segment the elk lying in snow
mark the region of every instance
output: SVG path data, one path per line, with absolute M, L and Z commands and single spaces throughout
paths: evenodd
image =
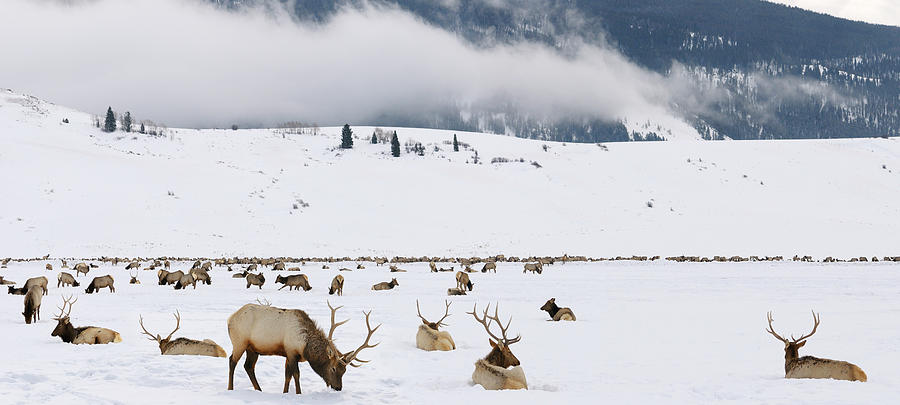
M 244 270 L 244 271 L 237 273 L 233 274 L 232 277 L 233 278 L 244 278 L 249 274 L 251 274 L 248 271 Z
M 524 268 L 523 273 L 530 271 L 533 273 L 541 274 L 543 265 L 540 261 L 536 263 L 528 263 L 524 264 Z
M 408 270 L 404 270 L 399 268 L 395 265 L 391 265 L 389 266 L 390 272 L 405 272 Z
M 392 289 L 396 286 L 399 286 L 399 283 L 396 278 L 391 278 L 393 279 L 389 282 L 383 282 L 373 285 L 372 290 L 388 290 Z
M 284 271 L 285 269 L 285 264 L 282 262 L 278 262 L 280 263 L 275 263 L 273 267 L 273 271 Z
M 494 271 L 492 272 L 496 273 L 496 263 L 492 262 L 487 262 L 489 263 L 485 263 L 481 270 L 482 273 L 485 273 L 489 271 Z
M 0 285 L 14 285 L 15 283 L 14 281 L 6 280 L 2 277 L 4 276 L 0 276 Z
M 159 281 L 158 284 L 161 285 L 170 285 L 178 283 L 184 275 L 184 271 L 169 272 L 165 270 L 158 270 L 157 273 Z
M 369 344 L 370 338 L 381 325 L 371 328 L 369 321 L 370 311 L 365 314 L 367 336 L 363 344 L 353 351 L 343 353 L 334 345 L 333 334 L 336 328 L 348 321 L 335 323 L 335 312 L 342 307 L 332 308 L 328 302 L 331 313 L 331 326 L 327 336 L 304 311 L 295 309 L 284 309 L 263 305 L 247 304 L 230 316 L 227 323 L 229 335 L 233 345 L 233 351 L 229 359 L 229 375 L 228 390 L 233 390 L 234 371 L 237 363 L 246 351 L 247 357 L 244 366 L 254 388 L 261 391 L 255 375 L 255 365 L 259 355 L 277 355 L 286 357 L 284 393 L 288 392 L 291 380 L 293 377 L 297 395 L 301 393 L 298 362 L 308 362 L 311 367 L 325 382 L 328 386 L 337 391 L 342 390 L 342 378 L 348 365 L 358 367 L 367 361 L 356 358 L 362 350 L 378 346 Z
M 194 268 L 189 271 L 189 273 L 196 283 L 200 283 L 208 285 L 211 285 L 211 277 L 206 269 L 202 268 Z
M 61 286 L 68 286 L 79 287 L 80 285 L 74 277 L 70 273 L 64 272 L 60 272 L 58 276 L 58 282 L 57 289 Z
M 812 332 L 796 339 L 792 336 L 790 341 L 775 333 L 772 324 L 773 320 L 771 311 L 767 315 L 768 327 L 766 331 L 785 344 L 785 378 L 800 378 L 833 379 L 866 382 L 867 378 L 866 374 L 857 366 L 848 362 L 819 358 L 808 356 L 799 357 L 799 349 L 805 345 L 807 339 L 815 333 L 819 324 L 819 316 L 813 311 L 814 325 Z
M 473 290 L 474 283 L 470 279 L 468 274 L 461 271 L 456 273 L 457 288 L 461 290 L 466 289 L 469 291 Z
M 180 327 L 180 313 L 176 310 L 176 328 L 165 338 L 161 338 L 160 334 L 153 335 L 144 327 L 141 316 L 139 322 L 144 334 L 150 336 L 150 340 L 156 341 L 159 345 L 160 351 L 162 355 L 196 355 L 216 357 L 226 357 L 226 351 L 212 340 L 206 339 L 201 341 L 185 338 L 179 338 L 171 341 L 172 336 Z
M 130 279 L 129 284 L 141 284 L 140 280 L 137 277 L 137 273 L 130 273 Z
M 86 293 L 89 294 L 93 293 L 94 291 L 98 291 L 102 288 L 106 288 L 108 287 L 111 293 L 115 293 L 114 282 L 114 278 L 110 275 L 105 275 L 107 276 L 95 277 L 85 290 Z
M 308 276 L 304 274 L 300 274 L 298 275 L 291 275 L 286 277 L 278 275 L 276 278 L 275 284 L 280 283 L 285 284 L 278 289 L 280 290 L 286 287 L 289 287 L 289 291 L 295 289 L 299 290 L 301 287 L 304 291 L 308 291 L 312 289 L 310 285 L 308 280 Z
M 558 321 L 562 320 L 569 321 L 575 321 L 576 318 L 573 312 L 570 308 L 561 308 L 555 304 L 555 298 L 552 298 L 546 302 L 540 309 L 548 312 L 551 317 L 553 321 Z
M 248 273 L 245 278 L 246 280 L 246 288 L 249 289 L 251 285 L 256 285 L 261 289 L 265 282 L 265 278 L 262 273 L 258 274 Z
M 465 289 L 457 288 L 448 288 L 447 293 L 448 296 L 461 295 L 467 295 Z
M 361 270 L 361 269 L 365 269 L 365 266 L 360 263 L 357 263 L 356 269 Z
M 485 308 L 482 318 L 477 317 L 477 303 L 472 312 L 467 313 L 474 316 L 476 320 L 483 325 L 490 338 L 489 342 L 492 348 L 491 352 L 484 358 L 479 360 L 475 364 L 475 370 L 472 376 L 474 383 L 482 385 L 486 390 L 519 389 L 527 389 L 527 383 L 524 372 L 520 365 L 520 362 L 509 349 L 510 345 L 520 341 L 521 336 L 511 339 L 507 338 L 506 333 L 512 319 L 504 327 L 499 317 L 496 306 L 493 317 L 488 315 L 490 304 Z M 492 334 L 490 327 L 492 322 L 496 322 L 500 329 L 502 338 Z
M 74 270 L 76 271 L 76 276 L 78 276 L 82 273 L 86 275 L 89 272 L 90 268 L 86 263 L 82 262 L 79 263 L 74 266 Z
M 448 325 L 441 323 L 445 318 L 449 316 L 449 308 L 451 304 L 449 301 L 445 301 L 446 308 L 444 316 L 436 322 L 430 322 L 422 316 L 419 308 L 419 304 L 417 299 L 417 313 L 423 323 L 418 329 L 416 336 L 416 344 L 417 348 L 427 351 L 448 351 L 456 349 L 455 343 L 448 331 L 439 331 L 439 327 Z
M 342 275 L 336 275 L 333 279 L 328 292 L 330 296 L 336 293 L 341 297 L 343 292 L 344 278 Z
M 8 294 L 13 295 L 24 295 L 26 294 L 28 290 L 24 287 L 20 288 L 16 288 L 13 286 L 8 286 Z
M 52 272 L 53 268 L 52 264 L 48 263 L 45 265 L 45 269 Z
M 29 288 L 25 295 L 24 302 L 24 309 L 23 313 L 26 324 L 31 324 L 33 319 L 35 323 L 40 319 L 40 308 L 43 295 L 39 285 L 34 285 Z
M 121 337 L 119 333 L 109 329 L 89 326 L 90 327 L 77 327 L 72 326 L 69 316 L 73 305 L 77 300 L 70 302 L 71 296 L 68 300 L 64 298 L 63 308 L 60 308 L 61 313 L 54 318 L 59 323 L 50 335 L 57 336 L 67 343 L 78 344 L 100 344 L 117 343 L 122 341 Z M 67 303 L 69 307 L 68 311 L 65 310 Z

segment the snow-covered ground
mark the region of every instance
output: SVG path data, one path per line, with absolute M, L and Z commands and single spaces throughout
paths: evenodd
M 374 255 L 560 255 L 564 253 L 594 256 L 638 255 L 802 255 L 846 257 L 900 255 L 900 139 L 863 139 L 790 141 L 656 142 L 595 145 L 554 143 L 483 134 L 457 133 L 470 149 L 452 153 L 450 131 L 396 128 L 402 143 L 420 141 L 426 150 L 422 157 L 404 151 L 400 159 L 389 157 L 389 144 L 368 145 L 373 128 L 354 126 L 356 148 L 346 151 L 338 150 L 340 128 L 323 128 L 323 135 L 283 135 L 267 130 L 169 130 L 169 135 L 157 138 L 120 132 L 106 134 L 92 127 L 88 115 L 3 89 L 0 96 L 0 256 L 33 257 L 51 253 L 54 257 L 116 255 L 259 256 Z M 490 163 L 496 157 L 525 162 Z M 483 164 L 472 164 L 476 149 Z
M 472 274 L 476 289 L 467 297 L 452 297 L 451 315 L 446 321 L 459 349 L 451 352 L 424 352 L 415 348 L 416 317 L 415 300 L 419 298 L 424 316 L 435 318 L 442 312 L 446 289 L 455 283 L 451 273 L 429 273 L 426 264 L 404 265 L 409 273 L 389 273 L 386 266 L 343 272 L 346 282 L 344 297 L 327 296 L 327 286 L 341 264 L 322 270 L 320 265 L 303 266 L 314 288 L 308 292 L 277 291 L 270 271 L 264 289 L 244 289 L 244 279 L 234 279 L 221 267 L 212 272 L 213 284 L 182 292 L 154 284 L 155 272 L 141 271 L 142 285 L 129 285 L 123 266 L 94 268 L 88 276 L 114 274 L 118 292 L 85 295 L 82 289 L 52 287 L 43 301 L 41 322 L 25 326 L 21 314 L 22 296 L 0 295 L 0 347 L 4 347 L 0 369 L 0 404 L 150 404 L 335 403 L 398 404 L 647 403 L 822 404 L 883 403 L 899 396 L 900 326 L 894 320 L 900 312 L 900 275 L 895 264 L 753 263 L 724 264 L 610 263 L 550 265 L 542 275 L 522 274 L 520 264 L 500 263 L 497 274 Z M 235 374 L 235 391 L 227 392 L 227 359 L 160 355 L 157 345 L 141 335 L 137 319 L 141 313 L 148 330 L 165 335 L 174 327 L 173 311 L 180 310 L 183 322 L 176 336 L 213 339 L 231 353 L 225 319 L 243 304 L 268 299 L 274 306 L 304 309 L 328 331 L 327 299 L 342 308 L 337 319 L 352 319 L 335 331 L 339 348 L 356 348 L 366 334 L 361 310 L 373 309 L 372 322 L 384 323 L 372 339 L 383 343 L 361 355 L 372 363 L 345 373 L 343 392 L 332 392 L 305 363 L 301 363 L 302 395 L 281 394 L 284 361 L 279 357 L 261 357 L 256 369 L 263 393 L 255 392 L 240 365 Z M 466 312 L 477 302 L 479 307 L 499 301 L 502 316 L 512 316 L 511 332 L 523 335 L 511 349 L 521 361 L 531 389 L 527 391 L 488 392 L 470 382 L 474 362 L 489 351 L 486 333 Z M 774 309 L 775 329 L 783 334 L 808 332 L 812 326 L 811 307 L 821 313 L 821 326 L 800 353 L 857 363 L 869 376 L 866 384 L 827 380 L 784 380 L 783 345 L 765 332 L 765 312 Z M 49 335 L 56 323 L 51 319 L 62 296 L 73 293 L 79 298 L 72 312 L 73 324 L 109 327 L 121 333 L 123 342 L 104 346 L 73 346 Z M 54 279 L 56 272 L 44 271 L 44 262 L 12 263 L 0 274 L 18 281 L 39 274 Z M 578 322 L 554 323 L 538 308 L 550 297 L 575 310 Z M 368 287 L 397 275 L 400 285 L 393 291 L 375 292 Z M 175 268 L 186 269 L 190 264 L 176 263 Z

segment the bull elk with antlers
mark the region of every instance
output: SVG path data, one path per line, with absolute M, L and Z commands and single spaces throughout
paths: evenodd
M 295 309 L 283 309 L 264 305 L 246 304 L 228 318 L 228 332 L 233 345 L 233 351 L 229 359 L 229 375 L 228 390 L 233 390 L 234 369 L 245 352 L 247 356 L 244 366 L 254 388 L 261 391 L 255 375 L 255 365 L 259 355 L 276 355 L 286 357 L 284 393 L 288 392 L 291 380 L 293 378 L 297 394 L 301 394 L 300 381 L 299 362 L 308 362 L 312 369 L 325 381 L 326 385 L 337 391 L 342 390 L 342 378 L 348 365 L 358 367 L 368 361 L 356 358 L 362 350 L 378 346 L 369 344 L 371 337 L 381 325 L 371 328 L 369 321 L 370 311 L 365 313 L 367 336 L 363 344 L 353 351 L 343 353 L 338 350 L 333 339 L 333 331 L 348 320 L 335 323 L 335 312 L 342 307 L 334 308 L 328 303 L 331 314 L 331 326 L 327 336 L 304 311 Z
M 174 315 L 176 319 L 176 327 L 166 338 L 162 338 L 159 334 L 154 335 L 145 328 L 142 321 L 142 316 L 138 321 L 144 334 L 148 335 L 150 340 L 156 341 L 159 345 L 160 351 L 162 355 L 195 355 L 217 357 L 226 357 L 226 353 L 223 348 L 210 339 L 206 339 L 202 341 L 185 338 L 178 338 L 172 341 L 172 336 L 180 327 L 180 314 L 177 310 Z
M 54 319 L 58 321 L 56 328 L 52 331 L 51 336 L 59 336 L 65 343 L 80 344 L 100 344 L 117 343 L 122 341 L 121 336 L 119 333 L 109 329 L 91 326 L 75 328 L 70 321 L 70 314 L 72 307 L 77 300 L 71 301 L 71 295 L 68 299 L 64 298 L 64 302 L 62 307 L 57 307 L 62 311 Z M 67 303 L 69 310 L 65 310 Z
M 448 351 L 456 349 L 455 343 L 448 331 L 439 331 L 439 326 L 448 326 L 442 322 L 449 314 L 449 308 L 451 304 L 449 301 L 445 301 L 446 308 L 444 316 L 436 322 L 430 322 L 421 315 L 418 300 L 416 301 L 417 313 L 423 324 L 419 326 L 416 336 L 416 344 L 417 348 L 427 351 Z
M 772 312 L 768 312 L 767 316 L 768 324 L 766 331 L 785 344 L 785 378 L 800 378 L 833 379 L 866 382 L 867 378 L 866 374 L 857 366 L 848 362 L 807 356 L 799 357 L 799 349 L 805 345 L 807 339 L 815 333 L 820 322 L 818 315 L 813 311 L 814 327 L 810 333 L 799 338 L 791 336 L 791 340 L 784 338 L 775 332 L 772 326 Z
M 474 383 L 481 385 L 488 390 L 519 389 L 527 389 L 527 383 L 524 372 L 519 361 L 510 350 L 509 346 L 522 340 L 520 335 L 512 339 L 507 338 L 507 331 L 511 322 L 511 317 L 505 328 L 499 317 L 497 306 L 496 305 L 493 317 L 488 315 L 490 304 L 486 307 L 481 318 L 477 317 L 477 303 L 471 312 L 466 313 L 473 315 L 476 321 L 483 325 L 490 338 L 489 342 L 492 348 L 491 352 L 484 358 L 477 361 L 472 377 Z M 491 325 L 494 321 L 499 326 L 502 337 L 498 337 L 491 332 Z

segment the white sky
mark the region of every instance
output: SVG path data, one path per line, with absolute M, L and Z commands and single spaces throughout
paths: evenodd
M 769 1 L 798 7 L 843 18 L 880 24 L 900 26 L 900 0 L 769 0 Z

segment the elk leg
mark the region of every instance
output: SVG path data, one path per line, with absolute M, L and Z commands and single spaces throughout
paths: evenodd
M 296 394 L 301 394 L 300 379 L 300 375 L 299 364 L 298 360 L 295 359 L 293 365 L 293 377 L 295 382 Z
M 242 351 L 234 351 L 230 357 L 229 355 L 229 375 L 228 390 L 233 390 L 233 386 L 234 372 L 238 361 L 242 355 Z M 235 354 L 238 354 L 237 359 L 235 359 Z
M 255 390 L 262 391 L 258 383 L 255 373 L 255 365 L 258 359 L 259 354 L 252 350 L 247 349 L 246 354 L 246 359 L 244 365 L 245 370 L 247 373 Z
M 285 361 L 285 380 L 284 384 L 283 393 L 288 393 L 290 382 L 293 376 L 292 363 L 290 357 L 288 356 Z

